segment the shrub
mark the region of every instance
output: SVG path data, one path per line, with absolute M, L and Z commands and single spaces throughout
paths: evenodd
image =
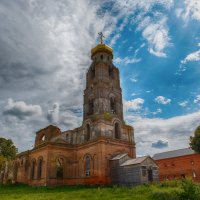
M 185 179 L 184 181 L 183 179 L 181 186 L 182 190 L 179 194 L 179 196 L 180 200 L 198 200 L 200 199 L 200 195 L 199 186 L 198 186 L 194 183 L 193 182 L 191 179 Z
M 112 117 L 110 113 L 109 112 L 105 112 L 104 115 L 104 119 L 110 121 L 112 120 Z

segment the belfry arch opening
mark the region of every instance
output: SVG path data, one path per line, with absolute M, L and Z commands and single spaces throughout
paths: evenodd
M 94 101 L 95 100 L 91 99 L 89 101 L 89 113 L 88 114 L 90 115 L 94 113 Z
M 114 114 L 116 113 L 116 102 L 114 98 L 110 98 L 110 105 L 111 113 Z
M 116 139 L 120 139 L 120 127 L 119 123 L 115 123 L 114 130 L 114 135 Z
M 114 78 L 114 74 L 113 69 L 110 65 L 108 70 L 109 72 L 109 77 Z
M 90 140 L 90 125 L 88 124 L 87 123 L 86 128 L 85 140 L 88 141 Z
M 95 67 L 92 67 L 91 70 L 91 77 L 92 79 L 95 78 Z

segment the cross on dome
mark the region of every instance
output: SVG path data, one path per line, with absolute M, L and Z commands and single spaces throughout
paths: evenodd
M 103 44 L 103 38 L 105 38 L 105 37 L 101 31 L 100 33 L 99 31 L 98 36 L 99 34 L 100 44 Z

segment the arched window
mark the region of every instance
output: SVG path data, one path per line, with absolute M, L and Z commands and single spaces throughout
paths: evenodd
M 93 114 L 94 110 L 94 101 L 95 100 L 91 99 L 89 101 L 89 114 Z
M 31 179 L 34 179 L 35 178 L 35 174 L 36 162 L 35 160 L 32 161 L 31 172 Z
M 38 161 L 38 167 L 37 176 L 39 180 L 42 176 L 42 166 L 43 160 L 41 157 Z
M 64 162 L 63 158 L 58 158 L 56 161 L 56 168 L 57 166 L 56 171 L 56 175 L 57 179 L 63 179 L 64 171 Z
M 116 139 L 120 139 L 120 128 L 118 123 L 115 123 L 115 137 Z
M 88 141 L 90 140 L 90 125 L 88 124 L 87 123 L 86 128 L 85 140 Z
M 95 67 L 92 67 L 91 70 L 91 77 L 92 79 L 95 78 Z
M 109 67 L 109 77 L 113 78 L 114 76 L 113 68 L 110 66 Z
M 41 140 L 44 141 L 45 141 L 46 138 L 45 135 L 43 135 Z
M 111 113 L 115 114 L 116 112 L 116 103 L 114 98 L 111 98 L 110 101 L 110 105 Z
M 103 55 L 101 55 L 101 60 L 103 60 Z
M 86 157 L 85 166 L 85 174 L 86 176 L 90 176 L 90 156 L 88 156 Z

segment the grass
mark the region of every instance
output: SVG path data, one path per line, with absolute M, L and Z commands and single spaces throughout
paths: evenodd
M 15 199 L 24 200 L 86 200 L 116 200 L 120 199 L 127 200 L 170 200 L 187 199 L 183 196 L 186 194 L 188 200 L 194 200 L 194 194 L 199 200 L 198 192 L 196 193 L 193 191 L 200 191 L 200 186 L 196 185 L 189 180 L 188 182 L 178 181 L 165 182 L 158 184 L 147 185 L 143 185 L 135 187 L 119 187 L 115 186 L 109 187 L 87 186 L 68 186 L 46 187 L 32 187 L 25 185 L 0 185 L 0 200 L 11 200 Z M 192 187 L 193 187 L 192 197 L 188 196 L 188 194 Z

